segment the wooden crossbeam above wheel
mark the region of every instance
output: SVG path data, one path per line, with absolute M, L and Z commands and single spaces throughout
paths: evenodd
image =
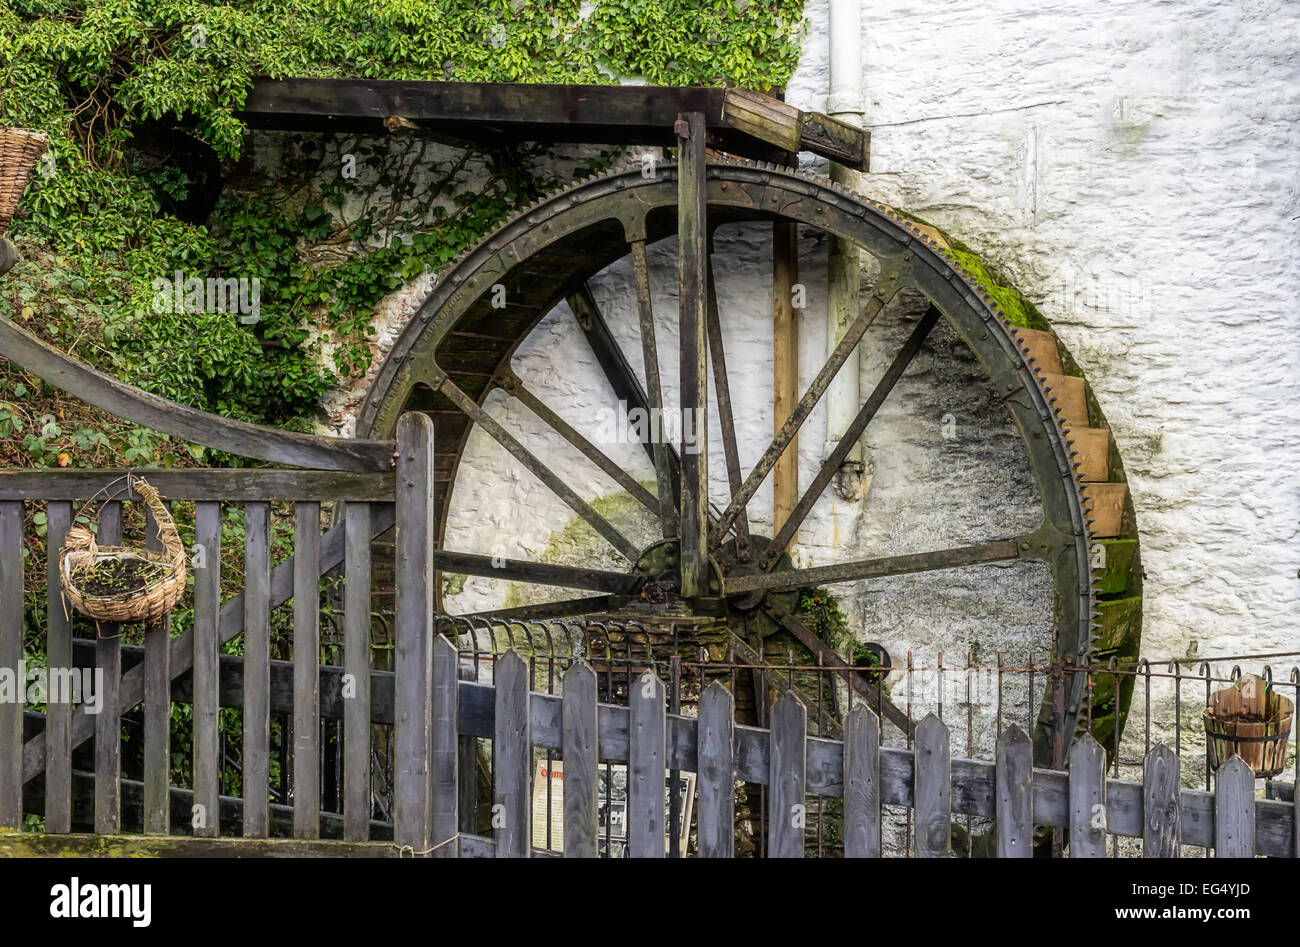
M 525 84 L 349 79 L 257 78 L 240 115 L 251 127 L 316 131 L 422 131 L 435 136 L 489 143 L 501 139 L 675 146 L 674 123 L 679 113 L 702 112 L 710 145 L 735 154 L 769 160 L 791 151 L 808 151 L 863 171 L 869 156 L 869 133 L 819 113 L 805 112 L 768 95 L 741 89 L 649 86 Z

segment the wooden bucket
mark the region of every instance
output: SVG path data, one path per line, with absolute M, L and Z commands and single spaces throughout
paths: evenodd
M 1241 677 L 1230 687 L 1214 692 L 1203 716 L 1207 740 L 1207 754 L 1211 768 L 1215 770 L 1235 754 L 1240 756 L 1255 772 L 1257 776 L 1267 778 L 1280 774 L 1284 768 L 1294 710 L 1293 701 L 1277 693 L 1268 681 L 1257 675 L 1249 674 Z
M 48 138 L 43 132 L 0 126 L 0 235 L 5 232 L 16 211 L 21 197 L 39 160 L 48 147 Z

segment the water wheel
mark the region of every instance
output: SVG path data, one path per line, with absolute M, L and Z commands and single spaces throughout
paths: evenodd
M 819 177 L 771 165 L 711 158 L 683 168 L 702 179 L 703 211 L 710 246 L 730 229 L 789 224 L 856 244 L 872 261 L 858 316 L 776 435 L 746 470 L 738 458 L 756 447 L 737 439 L 736 406 L 768 399 L 770 370 L 737 363 L 723 347 L 726 316 L 718 306 L 713 261 L 697 232 L 678 240 L 682 183 L 677 165 L 592 179 L 526 209 L 453 264 L 399 334 L 375 374 L 359 415 L 357 437 L 390 438 L 403 411 L 425 411 L 434 424 L 444 570 L 551 588 L 544 598 L 506 611 L 513 618 L 616 612 L 648 601 L 670 605 L 681 616 L 711 616 L 738 623 L 757 612 L 780 622 L 800 588 L 906 575 L 916 577 L 909 596 L 927 595 L 927 576 L 1000 563 L 1047 571 L 1042 603 L 1055 656 L 1070 665 L 1136 655 L 1140 571 L 1133 553 L 1133 517 L 1117 456 L 1095 399 L 1051 331 L 1013 323 L 985 278 L 942 233 Z M 795 567 L 788 553 L 795 534 L 821 504 L 843 456 L 827 456 L 780 529 L 759 529 L 755 500 L 763 483 L 868 328 L 885 312 L 900 327 L 887 366 L 840 445 L 856 442 L 921 352 L 973 355 L 1021 444 L 1025 470 L 1017 488 L 1037 497 L 1038 523 L 1005 536 L 986 523 L 975 539 L 935 550 Z M 541 556 L 457 554 L 448 529 L 458 493 L 499 489 L 466 457 L 483 436 L 497 444 L 609 546 L 599 567 L 555 564 Z M 612 459 L 581 417 L 563 418 L 528 388 L 513 363 L 535 332 L 573 318 L 603 375 L 603 387 L 584 403 L 646 411 L 653 435 L 655 409 L 705 411 L 710 374 L 721 444 L 652 436 L 636 448 L 654 475 L 640 480 Z M 568 464 L 545 461 L 529 439 L 511 432 L 489 400 L 515 400 L 617 485 L 650 526 L 637 534 L 575 488 Z M 1090 718 L 1095 727 L 1121 720 L 1128 694 L 1088 695 L 1083 675 L 1068 675 L 1061 714 L 1045 694 L 1035 734 L 1035 755 L 1041 765 Z M 677 341 L 656 330 L 647 257 L 670 251 L 675 244 L 681 257 L 681 291 L 702 316 Z M 628 347 L 603 314 L 590 282 L 620 266 L 635 300 L 637 342 Z M 680 350 L 678 392 L 665 383 L 664 352 Z M 709 491 L 709 464 L 726 471 L 725 492 Z M 1104 610 L 1110 601 L 1124 605 L 1109 624 Z M 770 296 L 756 283 L 754 293 L 770 306 Z M 934 349 L 937 329 L 948 341 Z M 643 372 L 632 367 L 639 348 Z

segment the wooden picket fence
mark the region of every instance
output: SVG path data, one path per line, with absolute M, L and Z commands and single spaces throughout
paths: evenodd
M 1300 856 L 1295 804 L 1254 798 L 1254 772 L 1238 757 L 1219 768 L 1215 793 L 1180 788 L 1180 760 L 1161 744 L 1148 754 L 1143 784 L 1106 778 L 1104 749 L 1088 734 L 1073 743 L 1067 772 L 1033 768 L 1031 739 L 1015 725 L 1001 733 L 994 762 L 951 758 L 949 729 L 933 714 L 919 724 L 913 750 L 881 746 L 879 717 L 864 703 L 849 712 L 842 741 L 807 736 L 806 708 L 791 691 L 771 709 L 769 730 L 735 724 L 731 694 L 721 682 L 712 683 L 701 696 L 698 718 L 667 714 L 664 683 L 650 670 L 635 681 L 627 707 L 597 703 L 596 674 L 581 660 L 565 671 L 561 696 L 530 692 L 528 663 L 518 652 L 510 651 L 496 663 L 494 685 L 458 680 L 456 647 L 439 635 L 432 658 L 431 718 L 432 770 L 399 786 L 407 795 L 395 829 L 403 853 L 460 856 L 528 857 L 534 854 L 531 818 L 533 748 L 558 752 L 564 762 L 563 856 L 595 857 L 598 844 L 598 767 L 604 761 L 627 763 L 627 850 L 632 857 L 664 857 L 666 831 L 664 777 L 666 769 L 697 773 L 697 855 L 729 858 L 733 853 L 736 780 L 766 786 L 768 847 L 770 857 L 803 857 L 807 796 L 842 798 L 844 849 L 849 858 L 882 855 L 882 805 L 911 807 L 915 818 L 915 853 L 920 857 L 948 857 L 954 815 L 994 818 L 997 857 L 1031 857 L 1036 825 L 1065 830 L 1069 857 L 1105 857 L 1108 836 L 1142 838 L 1145 857 L 1178 857 L 1182 845 L 1212 847 L 1219 857 Z M 465 733 L 494 740 L 493 839 L 458 831 L 458 740 Z M 404 820 L 424 805 L 429 807 L 425 823 Z
M 398 425 L 396 470 L 354 469 L 335 456 L 330 470 L 149 471 L 165 496 L 195 503 L 195 545 L 206 550 L 209 566 L 196 574 L 193 629 L 173 637 L 165 621 L 144 631 L 144 648 L 126 648 L 110 627 L 93 641 L 78 640 L 62 607 L 56 570 L 47 571 L 46 662 L 54 671 L 91 666 L 105 671 L 101 713 L 51 700 L 42 715 L 14 701 L 0 701 L 0 855 L 38 837 L 41 852 L 76 851 L 75 825 L 120 838 L 138 826 L 150 841 L 174 835 L 172 852 L 266 854 L 283 840 L 305 854 L 527 857 L 534 854 L 531 820 L 535 751 L 563 759 L 563 854 L 569 858 L 599 854 L 598 770 L 603 762 L 627 764 L 627 852 L 634 856 L 665 856 L 665 772 L 696 773 L 695 853 L 705 858 L 734 855 L 736 782 L 762 785 L 767 854 L 777 857 L 804 855 L 804 810 L 812 797 L 841 799 L 845 855 L 882 855 L 882 805 L 913 809 L 917 855 L 948 856 L 954 815 L 996 819 L 996 854 L 1030 856 L 1036 827 L 1060 829 L 1071 857 L 1101 857 L 1111 836 L 1142 838 L 1147 856 L 1176 856 L 1182 844 L 1212 848 L 1222 855 L 1300 856 L 1295 803 L 1255 799 L 1253 774 L 1239 758 L 1220 767 L 1216 792 L 1181 789 L 1179 757 L 1163 745 L 1150 751 L 1142 784 L 1105 778 L 1105 751 L 1088 735 L 1069 749 L 1068 771 L 1033 769 L 1031 740 L 1015 726 L 1001 734 L 994 761 L 951 758 L 949 730 L 933 715 L 918 725 L 911 749 L 881 746 L 880 720 L 865 704 L 850 708 L 842 741 L 808 736 L 806 709 L 792 691 L 771 707 L 768 729 L 736 724 L 732 694 L 719 682 L 703 691 L 696 718 L 668 713 L 665 684 L 649 669 L 629 689 L 628 706 L 598 703 L 596 672 L 579 660 L 565 671 L 560 695 L 533 692 L 527 660 L 512 650 L 495 661 L 492 685 L 464 679 L 456 645 L 434 631 L 433 577 L 438 568 L 490 568 L 488 559 L 437 550 L 432 425 L 425 415 L 407 414 Z M 23 663 L 24 504 L 45 503 L 48 550 L 58 550 L 79 502 L 120 478 L 121 471 L 16 471 L 0 473 L 0 669 Z M 393 671 L 375 671 L 370 664 L 371 540 L 395 527 Z M 340 569 L 344 580 L 342 668 L 321 661 L 319 578 Z M 392 822 L 372 821 L 370 738 L 373 725 L 394 728 Z M 244 509 L 243 589 L 222 602 L 219 581 L 222 510 L 233 503 Z M 219 708 L 239 707 L 243 716 L 242 800 L 220 794 Z M 322 809 L 320 721 L 339 723 L 345 753 L 341 814 Z M 292 802 L 267 800 L 271 715 L 292 723 Z M 176 701 L 193 706 L 193 777 L 189 788 L 169 785 L 171 707 Z M 271 502 L 295 503 L 293 557 L 272 567 L 268 531 Z M 122 778 L 120 717 L 142 706 L 142 780 Z M 492 740 L 492 838 L 478 834 L 477 745 Z M 270 611 L 293 600 L 293 661 L 270 659 Z M 98 511 L 101 542 L 119 538 L 129 497 L 107 503 Z M 342 522 L 321 532 L 321 505 L 345 503 Z M 30 812 L 44 815 L 44 833 L 12 833 Z M 242 634 L 243 656 L 223 655 L 220 648 Z M 93 744 L 93 773 L 76 763 Z M 341 696 L 344 675 L 356 684 L 352 700 Z

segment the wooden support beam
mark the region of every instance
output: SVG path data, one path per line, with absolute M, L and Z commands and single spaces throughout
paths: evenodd
M 708 489 L 707 353 L 706 332 L 707 237 L 704 114 L 692 111 L 679 117 L 676 128 L 679 141 L 678 186 L 680 396 L 682 443 L 682 475 L 680 521 L 681 551 L 681 595 L 687 599 L 708 595 L 709 564 L 708 557 L 709 496 Z
M 504 139 L 669 146 L 676 144 L 672 126 L 678 113 L 697 112 L 703 116 L 710 147 L 750 157 L 776 161 L 784 153 L 804 150 L 865 171 L 869 152 L 869 133 L 823 114 L 804 112 L 769 95 L 742 89 L 687 87 L 548 84 L 258 77 L 239 116 L 252 127 L 335 132 L 418 132 L 455 141 L 475 141 L 489 145 Z
M 774 436 L 779 436 L 786 419 L 792 415 L 799 400 L 798 375 L 799 346 L 797 313 L 793 306 L 793 288 L 798 280 L 797 239 L 797 224 L 782 221 L 773 223 L 773 426 Z M 778 531 L 788 518 L 798 499 L 798 438 L 796 434 L 773 467 L 773 532 Z

